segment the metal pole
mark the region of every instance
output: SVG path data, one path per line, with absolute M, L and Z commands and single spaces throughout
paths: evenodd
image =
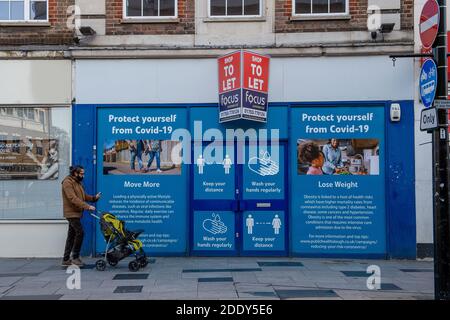
M 435 300 L 450 300 L 450 246 L 449 191 L 448 184 L 449 180 L 448 169 L 449 152 L 448 129 L 440 127 L 433 132 L 434 195 L 434 265 L 435 287 Z M 447 51 L 446 0 L 437 0 L 440 7 L 440 20 L 438 33 L 433 52 L 438 67 L 436 99 L 447 100 L 448 96 L 447 61 Z M 438 124 L 447 124 L 447 114 L 446 110 L 438 110 Z

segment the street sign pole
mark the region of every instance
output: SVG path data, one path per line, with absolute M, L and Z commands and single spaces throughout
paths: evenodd
M 433 131 L 433 143 L 434 207 L 434 265 L 435 287 L 435 300 L 450 300 L 450 225 L 449 202 L 449 175 L 448 170 L 449 152 L 448 127 L 441 127 Z M 437 79 L 437 86 L 436 99 L 448 100 L 447 57 L 447 41 L 446 0 L 438 0 L 440 11 L 438 35 L 434 46 L 433 52 L 437 65 L 438 72 Z M 444 109 L 438 109 L 438 123 L 443 124 L 447 123 L 447 111 Z

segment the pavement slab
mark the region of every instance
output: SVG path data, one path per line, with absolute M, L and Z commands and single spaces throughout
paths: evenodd
M 388 260 L 372 260 L 260 257 L 157 257 L 147 268 L 135 273 L 130 272 L 127 267 L 127 258 L 116 267 L 108 267 L 105 271 L 101 272 L 89 267 L 80 270 L 81 290 L 67 288 L 67 281 L 73 274 L 60 267 L 60 259 L 0 259 L 0 299 L 30 299 L 95 300 L 158 299 L 207 300 L 238 299 L 243 300 L 310 299 L 319 300 L 323 299 L 354 300 L 366 299 L 383 300 L 426 300 L 434 298 L 434 278 L 433 261 Z M 366 282 L 370 274 L 365 272 L 369 265 L 379 266 L 381 271 L 381 290 L 369 290 Z M 93 266 L 98 258 L 84 258 L 83 261 L 89 266 Z

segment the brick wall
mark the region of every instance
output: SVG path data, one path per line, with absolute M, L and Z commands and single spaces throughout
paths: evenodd
M 345 20 L 326 20 L 304 21 L 296 21 L 290 20 L 292 13 L 292 0 L 275 0 L 275 32 L 279 33 L 298 32 L 311 32 L 344 31 L 363 31 L 367 30 L 367 16 L 368 0 L 349 0 L 349 13 L 352 18 Z M 413 12 L 414 9 L 413 0 L 401 0 L 401 28 L 404 30 L 413 30 L 413 23 L 414 19 Z
M 67 8 L 75 3 L 75 0 L 49 0 L 49 10 L 48 14 L 50 26 L 0 26 L 0 45 L 67 45 L 72 43 L 74 34 L 72 30 L 68 29 L 66 23 L 70 14 L 67 14 Z
M 401 29 L 408 30 L 413 30 L 414 28 L 414 0 L 402 0 L 401 3 Z
M 195 34 L 195 0 L 178 0 L 178 14 L 179 22 L 163 23 L 122 23 L 123 15 L 123 0 L 106 0 L 106 35 L 150 35 L 173 34 Z

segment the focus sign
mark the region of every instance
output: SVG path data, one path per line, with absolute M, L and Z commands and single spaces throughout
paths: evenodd
M 240 119 L 246 119 L 261 122 L 267 122 L 269 68 L 270 58 L 266 56 L 247 51 L 237 51 L 218 58 L 219 74 L 219 122 L 225 122 Z
M 224 122 L 242 118 L 241 117 L 241 52 L 235 52 L 219 58 L 218 60 L 219 72 L 219 114 L 220 122 Z

